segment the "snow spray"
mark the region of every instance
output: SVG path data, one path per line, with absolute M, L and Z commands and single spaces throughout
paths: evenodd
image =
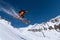
M 7 14 L 11 15 L 11 16 L 15 15 L 19 17 L 19 16 L 15 10 L 14 11 L 14 7 L 13 7 L 8 3 L 1 1 L 0 4 L 0 11 L 2 11 L 6 13 Z

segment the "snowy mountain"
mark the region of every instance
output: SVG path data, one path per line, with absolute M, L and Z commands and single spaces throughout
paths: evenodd
M 52 19 L 47 22 L 44 22 L 40 24 L 37 24 L 37 23 L 33 25 L 29 25 L 28 27 L 22 28 L 14 28 L 11 24 L 11 22 L 9 22 L 4 19 L 0 18 L 0 40 L 60 40 L 60 15 L 58 16 L 57 17 Z

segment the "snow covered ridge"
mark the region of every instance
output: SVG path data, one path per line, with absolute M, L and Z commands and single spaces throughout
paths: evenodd
M 1 18 L 1 15 L 0 17 L 0 21 L 1 23 L 11 25 L 11 22 L 7 21 L 6 20 Z
M 44 22 L 40 24 L 37 23 L 33 25 L 29 25 L 28 27 L 24 28 L 19 28 L 19 30 L 24 36 L 25 34 L 27 38 L 29 38 L 32 40 L 60 40 L 60 15 L 58 16 L 57 17 L 52 19 L 47 22 Z M 53 21 L 52 22 L 52 20 L 53 20 Z M 26 35 L 26 34 L 27 34 L 28 35 Z M 28 40 L 29 40 L 30 39 L 28 39 Z
M 52 19 L 47 22 L 44 22 L 40 24 L 29 25 L 28 27 L 28 31 L 39 32 L 41 32 L 43 30 L 50 30 L 55 29 L 56 30 L 60 30 L 60 15 L 58 16 L 57 17 Z

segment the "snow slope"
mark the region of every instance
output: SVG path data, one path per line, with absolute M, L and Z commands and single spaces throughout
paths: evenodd
M 58 28 L 59 27 L 60 27 L 60 26 L 57 25 L 59 25 L 60 23 L 60 15 L 58 16 L 57 17 L 50 20 L 48 22 L 44 22 L 40 24 L 37 24 L 37 23 L 33 25 L 29 25 L 28 27 L 22 28 L 15 28 L 11 25 L 12 24 L 4 19 L 0 18 L 0 40 L 60 40 L 60 29 Z M 57 28 L 56 26 L 58 26 Z
M 24 40 L 17 34 L 17 30 L 14 29 L 13 26 L 10 25 L 11 23 L 3 19 L 0 19 L 0 40 Z

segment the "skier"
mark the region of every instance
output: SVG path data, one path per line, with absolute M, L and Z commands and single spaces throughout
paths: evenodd
M 24 14 L 28 12 L 27 10 L 22 10 L 20 11 L 19 12 L 19 18 L 17 15 L 13 15 L 13 17 L 19 20 L 20 20 L 26 24 L 28 24 L 30 21 L 24 18 Z
M 28 12 L 27 10 L 23 10 L 19 11 L 19 16 L 23 18 L 24 18 L 24 14 Z

